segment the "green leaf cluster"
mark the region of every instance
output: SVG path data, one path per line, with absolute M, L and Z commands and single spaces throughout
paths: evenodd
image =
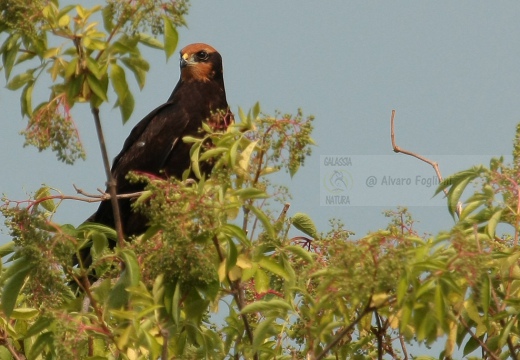
M 132 73 L 140 90 L 145 85 L 146 75 L 150 67 L 140 52 L 140 45 L 164 50 L 167 59 L 173 54 L 178 42 L 177 27 L 185 24 L 183 18 L 188 9 L 186 1 L 169 2 L 148 0 L 136 2 L 110 1 L 104 6 L 96 6 L 90 9 L 78 4 L 60 7 L 59 0 L 26 2 L 15 0 L 0 4 L 0 34 L 5 35 L 0 52 L 8 89 L 15 91 L 21 90 L 21 113 L 29 119 L 26 129 L 22 132 L 26 139 L 26 145 L 36 146 L 40 151 L 48 148 L 57 153 L 58 159 L 67 163 L 72 163 L 85 155 L 73 117 L 72 109 L 76 103 L 89 103 L 92 108 L 98 108 L 102 103 L 109 102 L 110 87 L 115 94 L 114 106 L 120 108 L 122 120 L 126 123 L 133 112 L 135 104 L 127 74 Z M 33 96 L 41 83 L 51 84 L 49 97 L 45 100 L 37 99 Z M 163 40 L 158 39 L 160 34 L 164 34 Z

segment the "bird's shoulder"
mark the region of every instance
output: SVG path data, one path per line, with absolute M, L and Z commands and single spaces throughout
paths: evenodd
M 133 145 L 142 140 L 143 136 L 147 138 L 152 138 L 156 135 L 161 133 L 166 122 L 169 122 L 168 127 L 171 128 L 177 124 L 180 128 L 184 127 L 188 119 L 186 112 L 182 108 L 178 106 L 176 99 L 172 98 L 167 102 L 157 107 L 136 124 L 125 141 L 122 149 L 114 159 L 112 167 L 112 171 L 116 170 L 122 159 L 128 152 Z

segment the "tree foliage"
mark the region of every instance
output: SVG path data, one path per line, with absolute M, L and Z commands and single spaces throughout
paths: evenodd
M 27 128 L 23 131 L 27 145 L 33 145 L 41 151 L 50 148 L 57 153 L 58 159 L 67 163 L 72 163 L 77 159 L 85 156 L 70 109 L 77 103 L 90 103 L 91 107 L 97 108 L 104 102 L 108 102 L 109 86 L 117 96 L 114 106 L 120 107 L 123 123 L 128 120 L 133 111 L 135 102 L 129 87 L 126 74 L 131 72 L 140 88 L 145 85 L 146 75 L 150 66 L 139 50 L 140 45 L 164 50 L 167 57 L 172 55 L 178 40 L 176 27 L 184 24 L 183 16 L 187 11 L 187 3 L 183 1 L 172 2 L 159 0 L 127 1 L 109 0 L 105 6 L 98 5 L 89 9 L 79 5 L 60 6 L 58 0 L 38 0 L 27 2 L 23 0 L 11 0 L 0 3 L 0 33 L 5 36 L 0 52 L 8 90 L 21 90 L 21 113 L 28 118 Z M 33 101 L 34 89 L 38 82 L 50 83 L 49 98 L 34 107 Z M 158 40 L 161 33 L 165 41 Z M 19 70 L 13 75 L 13 69 Z
M 455 218 L 454 227 L 430 237 L 417 234 L 412 217 L 405 208 L 387 212 L 389 226 L 357 239 L 341 222 L 332 219 L 329 230 L 318 230 L 309 215 L 297 212 L 288 217 L 288 189 L 272 184 L 272 174 L 284 170 L 293 177 L 312 151 L 312 117 L 286 114 L 264 115 L 257 103 L 247 113 L 239 109 L 236 123 L 224 133 L 214 132 L 206 125 L 204 138 L 183 138 L 192 145 L 191 158 L 195 179 L 161 179 L 133 173 L 134 181 L 145 181 L 148 187 L 135 202 L 135 210 L 147 213 L 151 226 L 146 234 L 111 248 L 108 240 L 117 238 L 114 230 L 97 224 L 57 224 L 52 220 L 65 196 L 53 188 L 41 187 L 29 201 L 5 200 L 1 209 L 13 241 L 0 247 L 2 266 L 0 276 L 0 359 L 156 359 L 245 358 L 266 359 L 409 358 L 407 344 L 444 342 L 444 351 L 435 357 L 452 358 L 456 350 L 486 359 L 517 358 L 520 334 L 519 309 L 520 274 L 518 245 L 520 213 L 519 190 L 520 125 L 514 145 L 512 166 L 501 159 L 449 176 L 436 191 L 447 190 L 447 209 Z M 129 2 L 109 1 L 106 6 L 86 9 L 78 5 L 60 8 L 57 1 L 12 1 L 0 4 L 4 42 L 0 50 L 9 90 L 21 90 L 21 113 L 29 118 L 26 138 L 41 148 L 52 147 L 61 159 L 72 162 L 82 153 L 69 111 L 76 103 L 85 102 L 96 108 L 108 99 L 108 88 L 112 85 L 124 122 L 130 115 L 135 104 L 125 76 L 131 72 L 142 88 L 149 66 L 138 50 L 139 44 L 160 48 L 170 57 L 177 45 L 176 26 L 182 25 L 186 4 L 154 1 Z M 33 108 L 31 91 L 44 74 L 51 84 L 49 100 Z M 73 258 L 87 244 L 91 245 L 92 265 L 73 266 Z M 199 170 L 201 162 L 212 162 L 214 171 L 205 175 Z M 454 209 L 464 199 L 459 219 Z M 91 19 L 102 17 L 104 29 Z M 154 36 L 164 34 L 164 44 Z

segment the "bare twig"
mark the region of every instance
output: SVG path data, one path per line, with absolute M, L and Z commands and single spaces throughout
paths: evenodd
M 377 327 L 376 337 L 377 337 L 378 358 L 378 360 L 382 360 L 383 358 L 383 334 L 384 332 L 380 317 L 377 311 L 376 310 L 374 315 L 375 315 Z
M 93 201 L 100 201 L 107 200 L 111 199 L 111 195 L 108 193 L 104 192 L 99 189 L 97 190 L 101 193 L 99 194 L 94 194 L 88 193 L 81 189 L 77 187 L 73 184 L 73 186 L 77 193 L 89 198 L 96 199 Z M 140 191 L 138 192 L 122 194 L 119 194 L 116 196 L 118 200 L 119 199 L 135 198 L 141 196 L 144 192 L 145 191 Z M 88 201 L 82 198 L 74 198 L 78 200 L 86 201 Z M 68 197 L 72 198 L 72 196 Z
M 253 344 L 253 332 L 250 325 L 246 314 L 242 314 L 241 312 L 245 305 L 244 302 L 243 290 L 238 282 L 231 281 L 231 280 L 226 272 L 227 281 L 230 285 L 234 299 L 237 305 L 241 317 L 244 324 L 245 330 L 251 344 Z M 213 241 L 219 257 L 220 262 L 225 261 L 225 258 L 220 247 L 220 244 L 216 236 L 214 236 Z M 258 353 L 254 353 L 254 359 L 259 360 Z
M 320 354 L 318 354 L 314 360 L 320 360 L 324 358 L 330 350 L 340 342 L 359 322 L 363 317 L 375 309 L 370 306 L 372 300 L 370 299 L 367 304 L 363 311 L 361 311 L 355 319 L 349 325 L 339 332 L 333 340 L 324 348 Z
M 7 332 L 2 329 L 0 329 L 0 345 L 5 346 L 13 358 L 13 359 L 18 360 L 25 360 L 26 358 L 23 353 L 18 352 L 16 348 L 13 346 L 11 342 L 8 338 L 8 336 Z
M 403 356 L 404 356 L 403 360 L 408 360 L 408 353 L 406 348 L 406 344 L 405 344 L 403 335 L 400 332 L 399 337 L 399 339 L 402 351 L 403 351 Z
M 105 193 L 98 195 L 84 193 L 78 192 L 85 197 L 81 197 L 70 195 L 65 195 L 61 194 L 42 197 L 36 200 L 29 200 L 18 202 L 17 203 L 29 202 L 32 204 L 28 206 L 31 207 L 42 202 L 49 200 L 72 200 L 86 202 L 91 203 L 104 201 L 112 199 L 111 194 Z M 115 197 L 118 199 L 137 198 L 145 192 L 134 192 L 136 193 L 120 194 Z
M 462 316 L 459 316 L 458 319 L 463 326 L 471 337 L 478 342 L 481 347 L 487 354 L 491 359 L 495 360 L 499 360 L 499 357 L 494 354 L 487 346 L 471 329 L 466 322 Z
M 394 127 L 395 110 L 392 110 L 391 121 L 391 140 L 393 151 L 396 153 L 400 153 L 414 157 L 432 166 L 440 183 L 443 179 L 441 173 L 439 169 L 438 163 L 434 161 L 424 157 L 418 154 L 401 148 L 396 144 L 395 139 L 395 125 Z M 457 216 L 461 217 L 460 216 L 461 209 L 458 205 L 456 209 Z M 443 191 L 445 195 L 448 195 L 448 192 L 445 188 Z
M 163 342 L 161 359 L 169 359 L 168 342 L 169 336 L 170 334 L 168 329 L 161 329 L 161 334 L 163 338 Z
M 94 117 L 96 128 L 97 133 L 102 155 L 105 172 L 106 174 L 108 191 L 111 196 L 111 201 L 113 213 L 114 215 L 115 229 L 117 233 L 118 241 L 118 245 L 123 248 L 124 244 L 124 241 L 122 225 L 120 214 L 119 206 L 117 197 L 116 182 L 111 172 L 110 163 L 104 137 L 100 119 L 99 114 L 99 109 L 93 106 L 92 111 Z
M 253 186 L 257 184 L 260 177 L 261 172 L 263 163 L 263 158 L 266 153 L 266 152 L 263 147 L 260 149 L 259 156 L 258 154 L 259 161 L 255 174 L 254 178 L 252 182 Z M 246 231 L 247 229 L 247 225 L 249 217 L 250 209 L 245 206 L 244 204 L 243 209 L 244 213 L 243 224 L 243 230 Z M 274 126 L 274 124 L 272 124 L 265 132 L 262 138 L 262 144 L 264 144 L 266 140 L 267 136 Z M 252 199 L 247 202 L 250 205 L 254 204 Z
M 277 222 L 282 221 L 284 218 L 290 206 L 290 203 L 285 203 L 283 208 L 277 220 Z

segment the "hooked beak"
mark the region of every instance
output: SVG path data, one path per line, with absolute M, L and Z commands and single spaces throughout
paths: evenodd
M 188 54 L 183 54 L 180 59 L 180 67 L 181 69 L 187 66 L 188 64 Z

